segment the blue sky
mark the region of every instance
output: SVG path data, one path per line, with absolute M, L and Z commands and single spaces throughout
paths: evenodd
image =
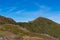
M 13 18 L 15 21 L 20 22 L 18 21 L 22 22 L 26 22 L 31 21 L 35 19 L 40 16 L 48 18 L 58 23 L 60 23 L 60 0 L 0 0 L 0 15 L 5 16 L 11 18 Z

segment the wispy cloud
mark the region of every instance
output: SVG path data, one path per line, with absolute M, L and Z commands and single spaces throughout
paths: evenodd
M 59 20 L 60 15 L 60 11 L 52 11 L 52 8 L 42 5 L 39 5 L 38 3 L 34 3 L 39 7 L 40 7 L 40 10 L 37 11 L 39 15 L 39 12 L 41 16 L 42 15 L 44 17 L 46 17 L 58 23 L 60 23 L 60 18 Z
M 35 5 L 39 7 L 39 11 L 38 9 L 35 13 L 39 14 L 41 16 L 46 15 L 53 9 L 49 7 L 44 5 L 40 5 L 39 3 L 35 2 Z
M 24 12 L 24 10 L 19 10 L 14 13 L 19 14 L 20 14 Z
M 32 17 L 33 17 L 38 16 L 36 17 L 41 16 L 42 16 L 46 13 L 48 13 L 51 9 L 52 8 L 42 5 L 41 5 L 37 3 L 34 4 L 39 7 L 39 10 L 35 11 L 30 12 L 32 11 L 29 12 L 23 9 L 24 10 L 20 10 L 13 12 L 17 14 L 22 14 L 20 15 L 24 14 L 22 15 L 27 15 L 27 18 L 29 14 L 31 18 Z M 31 16 L 31 14 L 32 14 L 32 15 Z M 33 16 L 33 15 L 34 15 L 35 16 Z
M 35 2 L 35 5 L 39 7 L 40 10 L 46 11 L 50 11 L 52 9 L 50 7 L 43 5 L 38 4 L 40 3 Z
M 6 11 L 8 12 L 6 13 L 10 13 L 15 10 L 16 10 L 16 7 L 12 7 L 7 9 L 10 9 Z
M 49 6 L 41 5 L 38 3 L 36 2 L 35 5 L 39 7 L 39 10 L 36 11 L 33 11 L 31 12 L 31 11 L 29 12 L 24 9 L 21 10 L 14 11 L 15 9 L 18 9 L 16 7 L 13 7 L 8 10 L 7 13 L 12 13 L 13 14 L 13 13 L 19 16 L 21 16 L 22 16 L 15 19 L 19 19 L 18 21 L 21 20 L 22 22 L 24 19 L 25 21 L 30 21 L 33 20 L 39 16 L 43 16 L 43 17 L 46 17 L 56 22 L 60 23 L 60 20 L 59 17 L 60 17 L 60 12 L 55 12 L 55 11 L 52 12 L 51 10 L 53 9 L 51 7 L 48 7 Z M 24 18 L 21 18 L 23 16 Z M 13 10 L 14 12 L 12 12 Z M 55 15 L 55 14 L 57 14 Z M 21 16 L 21 15 L 23 15 Z M 22 20 L 21 19 L 22 19 Z
M 60 23 L 60 18 L 59 20 L 60 15 L 60 11 L 53 11 L 52 13 L 52 8 L 48 7 L 44 5 L 41 5 L 37 3 L 35 3 L 37 7 L 38 5 L 39 8 L 40 9 L 34 12 L 37 16 L 37 14 L 41 16 L 46 17 L 58 23 Z

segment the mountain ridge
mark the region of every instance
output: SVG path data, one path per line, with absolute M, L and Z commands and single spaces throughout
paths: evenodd
M 5 17 L 0 15 L 0 24 L 6 24 L 4 23 L 11 24 L 9 23 L 13 24 L 16 23 L 13 19 Z
M 59 40 L 60 38 L 60 31 L 59 33 L 60 29 L 60 25 L 51 20 L 48 19 L 43 17 L 39 17 L 33 21 L 29 22 L 17 22 L 12 19 L 4 17 L 5 16 L 0 16 L 0 32 L 1 30 L 3 34 L 4 31 L 8 31 L 8 33 L 9 35 L 9 31 L 10 32 L 16 35 L 17 34 L 21 36 L 21 35 L 24 36 L 25 39 L 25 36 L 28 37 L 26 36 L 30 37 L 26 40 L 30 39 L 34 40 L 33 39 L 35 40 L 35 38 L 32 39 L 33 36 L 36 37 L 38 36 L 38 39 L 40 40 L 44 40 L 44 39 L 49 40 Z M 41 37 L 43 38 L 41 39 L 39 39 Z M 2 20 L 2 25 L 1 23 Z M 18 26 L 18 30 L 17 28 Z M 12 20 L 12 21 L 11 22 L 11 20 Z M 6 24 L 7 24 L 7 25 L 6 26 Z M 3 25 L 5 26 L 2 26 Z M 15 25 L 15 26 L 14 27 L 14 25 Z M 23 31 L 22 32 L 22 30 L 23 30 Z M 53 32 L 54 32 L 54 33 L 53 34 Z M 12 34 L 11 33 L 11 35 L 12 35 Z M 50 37 L 49 38 L 49 36 L 50 36 Z M 10 37 L 9 36 L 9 38 L 10 38 Z M 48 36 L 48 39 L 47 38 Z M 53 37 L 53 38 L 52 39 L 52 37 Z M 17 40 L 17 39 L 16 38 L 16 40 Z M 19 40 L 20 40 L 20 39 L 19 38 Z M 21 40 L 22 40 L 22 39 L 21 38 Z M 36 40 L 37 40 L 37 39 L 36 38 Z M 8 35 L 7 35 L 7 36 L 8 36 Z M 40 35 L 40 36 L 39 36 L 39 35 Z

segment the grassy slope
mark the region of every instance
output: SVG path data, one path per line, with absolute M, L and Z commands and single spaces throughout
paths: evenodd
M 27 32 L 23 30 L 20 29 L 20 26 L 8 24 L 9 25 L 0 25 L 0 37 L 2 37 L 6 39 L 7 38 L 9 40 L 27 40 L 31 39 L 34 40 L 32 39 L 39 40 L 52 40 L 54 39 L 47 36 L 42 35 L 29 32 Z M 13 39 L 13 37 L 14 37 L 14 38 Z
M 25 28 L 26 28 L 32 32 L 36 33 L 40 33 L 41 35 L 41 33 L 46 34 L 48 34 L 54 37 L 59 38 L 60 38 L 60 25 L 46 18 L 40 17 L 35 20 L 31 22 L 27 23 L 18 23 L 19 25 Z

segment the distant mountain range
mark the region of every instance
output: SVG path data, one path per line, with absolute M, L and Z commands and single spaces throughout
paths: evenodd
M 5 39 L 10 40 L 60 40 L 60 24 L 57 23 L 53 21 L 48 19 L 49 18 L 39 17 L 36 19 L 32 21 L 28 22 L 17 22 L 10 18 L 4 17 L 5 16 L 0 16 L 0 39 L 4 40 L 2 39 L 7 40 Z

